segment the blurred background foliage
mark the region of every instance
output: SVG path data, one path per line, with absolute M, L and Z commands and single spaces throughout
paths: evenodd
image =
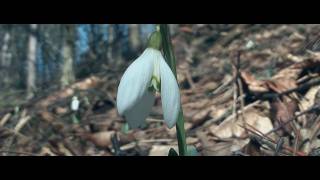
M 73 83 L 77 80 L 102 71 L 104 66 L 115 66 L 120 64 L 137 56 L 137 54 L 145 45 L 147 37 L 155 29 L 154 25 L 120 24 L 39 24 L 6 24 L 0 26 L 0 107 L 19 104 L 17 101 L 24 101 L 39 96 L 50 88 L 62 88 Z M 7 99 L 11 97 L 16 97 L 13 99 Z

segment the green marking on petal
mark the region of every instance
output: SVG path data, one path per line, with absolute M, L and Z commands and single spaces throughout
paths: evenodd
M 151 89 L 157 91 L 155 92 L 160 92 L 161 87 L 160 80 L 158 77 L 154 76 L 153 75 L 151 79 L 151 83 L 150 87 Z

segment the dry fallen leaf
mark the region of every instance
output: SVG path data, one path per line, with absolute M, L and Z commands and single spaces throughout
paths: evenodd
M 195 144 L 198 143 L 199 139 L 197 138 L 191 137 L 187 137 L 186 140 L 187 145 Z
M 302 110 L 306 110 L 312 107 L 315 103 L 315 98 L 317 93 L 320 89 L 320 86 L 316 86 L 311 88 L 310 88 L 306 94 L 305 95 L 303 99 L 299 102 L 300 108 Z
M 50 148 L 46 147 L 42 147 L 42 148 L 39 154 L 41 156 L 56 156 L 56 154 L 51 151 Z
M 198 125 L 202 123 L 207 119 L 209 118 L 209 115 L 212 109 L 213 108 L 209 106 L 209 107 L 203 109 L 194 115 L 191 119 L 192 125 L 193 127 L 197 127 Z
M 115 133 L 115 131 L 102 131 L 104 132 L 99 132 L 91 134 L 87 134 L 83 135 L 83 137 L 91 142 L 97 146 L 102 148 L 106 148 L 110 147 L 111 143 L 111 138 Z
M 312 108 L 318 104 L 316 101 L 317 101 L 316 96 L 317 98 L 317 93 L 320 92 L 320 86 L 317 86 L 310 88 L 306 94 L 304 96 L 299 102 L 299 107 L 300 111 L 305 111 L 311 108 Z M 297 119 L 300 124 L 302 124 L 302 127 L 310 128 L 313 124 L 315 120 L 318 116 L 318 113 L 316 112 L 311 112 L 297 118 Z
M 53 112 L 58 115 L 63 115 L 67 113 L 68 113 L 69 109 L 66 107 L 59 107 L 59 106 L 55 108 L 54 107 Z
M 282 101 L 279 99 L 273 100 L 271 103 L 271 119 L 273 120 L 275 127 L 278 127 L 282 124 L 286 123 L 294 118 L 296 110 L 297 112 L 298 110 L 298 106 L 297 101 L 290 99 L 286 97 Z M 291 134 L 291 133 L 294 129 L 294 127 L 293 123 L 288 123 L 281 129 L 277 131 L 278 135 L 282 136 L 285 134 Z
M 214 126 L 210 128 L 210 132 L 215 136 L 221 139 L 224 139 L 234 137 L 232 136 L 239 137 L 243 137 L 245 134 L 245 129 L 239 126 L 240 125 L 244 126 L 244 125 L 240 117 L 239 118 L 239 119 L 235 121 L 235 117 L 232 115 L 228 118 L 218 126 Z M 272 130 L 273 126 L 270 119 L 257 110 L 253 108 L 251 108 L 244 112 L 244 118 L 246 123 L 254 127 L 263 133 L 267 133 L 268 131 Z
M 231 141 L 214 143 L 214 142 L 204 145 L 204 147 L 202 147 L 202 154 L 206 156 L 230 156 L 235 152 L 240 150 L 246 145 L 249 143 L 250 139 L 243 139 L 245 140 L 237 139 L 232 139 Z
M 268 90 L 268 88 L 265 82 L 267 81 L 258 80 L 252 75 L 249 72 L 243 71 L 240 72 L 241 77 L 243 80 L 245 85 L 247 85 L 249 90 L 253 92 L 258 93 L 267 92 Z
M 73 153 L 65 146 L 63 142 L 58 142 L 57 145 L 57 151 L 61 154 L 59 155 L 68 156 L 73 156 Z
M 166 127 L 166 129 L 170 136 L 175 137 L 176 135 L 176 128 L 172 128 L 170 129 Z M 184 126 L 186 131 L 190 130 L 192 127 L 192 123 L 186 122 L 185 122 Z
M 176 152 L 178 152 L 178 148 L 177 146 L 163 145 L 153 145 L 149 153 L 149 156 L 168 156 L 169 151 L 172 147 Z

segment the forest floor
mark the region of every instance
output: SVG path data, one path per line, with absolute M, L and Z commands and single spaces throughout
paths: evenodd
M 284 156 L 291 155 L 305 156 L 310 155 L 320 155 L 320 33 L 320 25 L 186 25 L 180 27 L 180 31 L 173 38 L 178 63 L 177 68 L 179 84 L 181 88 L 181 99 L 186 122 L 187 142 L 194 155 L 214 156 L 219 155 L 267 156 L 278 155 Z M 9 105 L 0 109 L 0 155 L 7 155 L 102 155 L 106 156 L 151 155 L 167 155 L 171 147 L 177 148 L 175 129 L 168 129 L 162 120 L 161 100 L 158 96 L 151 114 L 147 120 L 147 128 L 130 130 L 123 119 L 118 115 L 115 103 L 118 83 L 124 71 L 131 61 L 124 64 L 114 65 L 103 65 L 104 71 L 78 81 L 74 84 L 62 90 L 51 90 L 32 100 L 13 106 Z M 73 114 L 69 107 L 73 96 L 78 96 L 81 103 L 79 113 Z M 6 96 L 1 99 L 8 101 L 17 97 Z M 71 118 L 75 115 L 78 117 L 78 121 Z

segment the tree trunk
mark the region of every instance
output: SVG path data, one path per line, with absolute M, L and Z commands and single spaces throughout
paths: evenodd
M 140 30 L 140 26 L 137 24 L 129 24 L 129 38 L 130 52 L 131 54 L 135 54 L 139 51 L 141 47 Z
M 37 46 L 37 39 L 36 35 L 37 25 L 35 24 L 31 24 L 30 27 L 30 31 L 28 43 L 27 62 L 27 99 L 30 99 L 34 97 L 34 95 L 36 88 L 36 70 L 35 66 L 36 64 Z
M 65 87 L 65 86 L 69 85 L 75 81 L 74 69 L 73 68 L 74 59 L 75 41 L 75 25 L 66 25 L 62 27 L 63 29 L 64 36 L 62 51 L 63 58 L 62 69 L 62 73 L 60 81 L 61 83 L 61 87 Z
M 109 63 L 112 64 L 114 63 L 113 52 L 113 44 L 115 37 L 115 31 L 113 26 L 115 25 L 109 24 L 108 27 L 108 37 L 107 42 L 108 46 L 107 53 L 107 58 Z
M 11 63 L 11 55 L 9 51 L 9 43 L 11 40 L 11 36 L 9 32 L 7 32 L 4 34 L 3 43 L 1 49 L 1 53 L 0 70 L 0 75 L 2 83 L 1 82 L 2 86 L 1 88 L 6 88 L 6 87 L 9 83 L 10 80 L 9 75 L 9 70 Z
M 172 36 L 176 35 L 179 31 L 179 24 L 171 24 L 169 25 L 171 36 Z
M 123 51 L 125 43 L 124 45 L 123 41 L 124 37 L 121 25 L 117 24 L 115 24 L 114 26 L 113 24 L 114 35 L 114 39 L 112 45 L 113 54 L 113 58 L 115 62 L 114 66 L 115 65 L 117 65 L 123 63 Z
M 121 42 L 122 44 L 122 34 L 119 25 L 113 24 L 109 24 L 108 27 L 108 51 L 107 53 L 108 63 L 116 66 L 123 62 L 123 55 L 122 57 L 123 48 Z

